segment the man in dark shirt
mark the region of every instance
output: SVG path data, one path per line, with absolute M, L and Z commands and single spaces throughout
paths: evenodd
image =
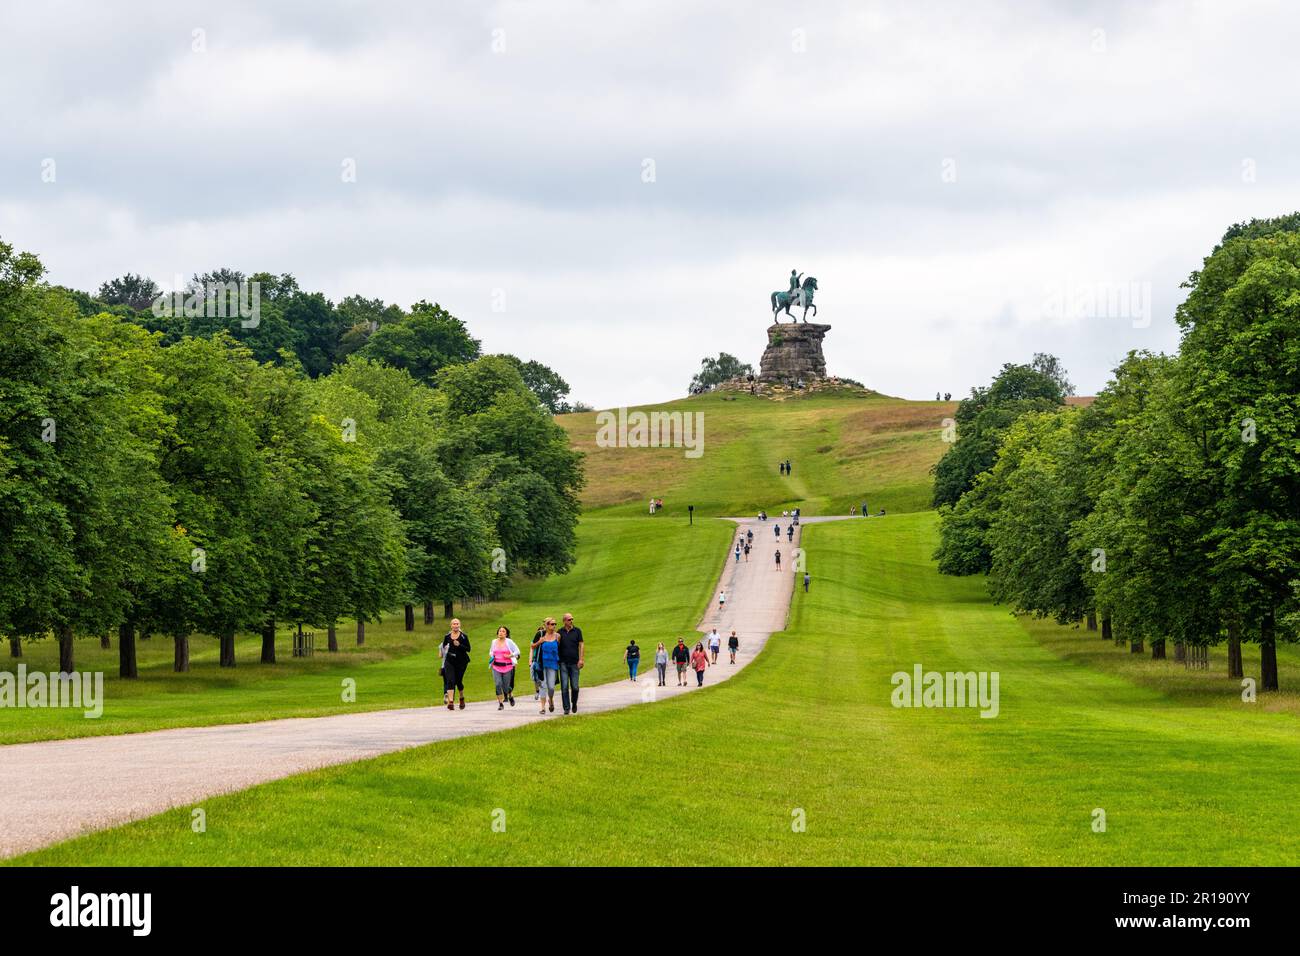
M 684 639 L 680 638 L 677 644 L 673 649 L 670 657 L 676 665 L 676 669 L 679 687 L 684 685 L 686 669 L 690 659 L 690 649 L 685 645 Z
M 564 714 L 576 712 L 579 692 L 579 673 L 585 662 L 585 649 L 582 630 L 575 626 L 572 614 L 566 613 L 563 617 L 563 625 L 558 633 L 559 674 L 561 685 L 561 694 Z

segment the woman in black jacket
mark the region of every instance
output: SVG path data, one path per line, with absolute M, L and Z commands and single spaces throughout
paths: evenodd
M 465 709 L 463 678 L 469 662 L 470 643 L 467 635 L 461 631 L 460 619 L 452 619 L 451 630 L 444 636 L 440 650 L 442 661 L 442 674 L 444 682 L 444 699 L 448 710 L 455 710 L 454 701 L 456 692 L 459 691 L 459 708 Z

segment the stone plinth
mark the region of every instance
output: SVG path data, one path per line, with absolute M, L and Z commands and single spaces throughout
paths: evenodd
M 759 381 L 768 384 L 796 385 L 801 383 L 805 386 L 826 377 L 826 363 L 822 348 L 822 340 L 831 327 L 827 324 L 803 323 L 777 323 L 768 328 L 768 345 L 761 359 Z

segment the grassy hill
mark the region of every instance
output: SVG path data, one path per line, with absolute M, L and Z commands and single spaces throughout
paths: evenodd
M 683 513 L 687 504 L 694 504 L 698 515 L 749 515 L 764 507 L 770 512 L 801 506 L 805 514 L 843 514 L 866 499 L 872 511 L 907 512 L 928 509 L 931 498 L 930 468 L 946 450 L 941 438 L 942 420 L 955 412 L 956 403 L 907 401 L 877 394 L 847 391 L 778 401 L 741 394 L 708 394 L 652 407 L 657 411 L 701 414 L 704 428 L 703 452 L 697 459 L 688 458 L 680 448 L 638 448 L 598 447 L 598 412 L 561 416 L 558 420 L 569 433 L 572 444 L 586 454 L 587 485 L 583 502 L 590 514 L 645 514 L 650 497 L 662 497 L 669 513 Z M 793 474 L 787 478 L 778 473 L 778 461 L 791 460 Z

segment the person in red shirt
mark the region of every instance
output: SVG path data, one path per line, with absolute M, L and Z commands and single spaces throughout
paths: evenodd
M 702 642 L 697 642 L 695 649 L 691 656 L 691 665 L 695 669 L 697 676 L 697 686 L 703 686 L 704 672 L 709 665 L 709 661 Z

